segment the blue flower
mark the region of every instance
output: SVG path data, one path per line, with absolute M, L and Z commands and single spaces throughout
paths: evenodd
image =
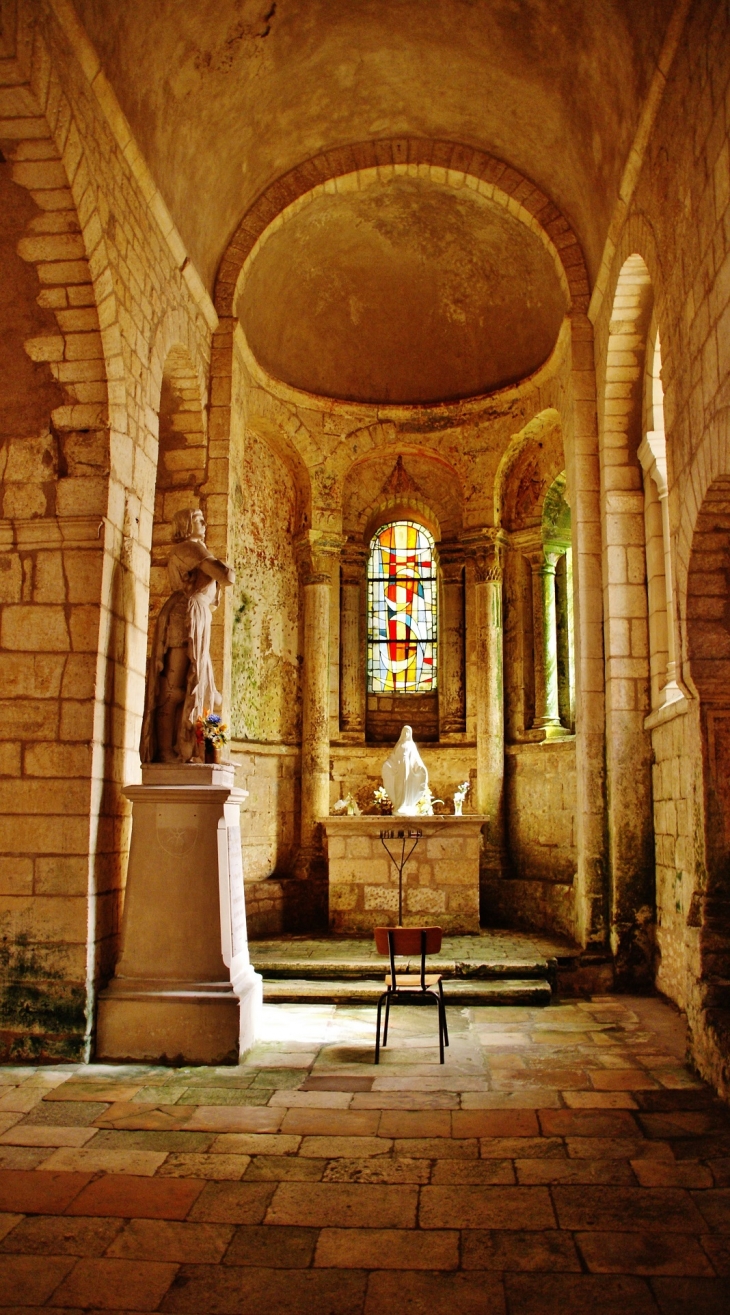
M 223 718 L 219 715 L 214 713 L 209 713 L 206 719 L 208 725 L 220 725 Z

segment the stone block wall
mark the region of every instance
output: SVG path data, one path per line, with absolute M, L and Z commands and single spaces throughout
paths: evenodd
M 423 834 L 405 868 L 403 879 L 403 925 L 440 925 L 449 935 L 479 931 L 479 867 L 482 819 L 394 818 L 345 817 L 329 819 L 326 825 L 329 867 L 329 916 L 331 932 L 342 934 L 367 934 L 377 925 L 397 925 L 399 909 L 398 874 L 379 837 L 380 830 L 421 830 Z M 401 854 L 402 841 L 395 839 L 388 841 L 395 855 Z M 406 853 L 412 843 L 406 841 Z

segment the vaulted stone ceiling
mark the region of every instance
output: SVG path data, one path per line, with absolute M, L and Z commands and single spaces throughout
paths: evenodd
M 580 238 L 591 274 L 597 269 L 617 189 L 672 6 L 670 0 L 390 0 L 75 0 L 76 6 L 195 263 L 210 288 L 229 237 L 253 199 L 276 178 L 320 151 L 361 140 L 403 134 L 453 140 L 491 152 L 530 177 L 563 211 Z

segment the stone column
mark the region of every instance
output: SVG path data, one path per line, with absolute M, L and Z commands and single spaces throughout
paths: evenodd
M 340 730 L 348 739 L 356 741 L 364 740 L 366 709 L 366 662 L 364 629 L 367 551 L 366 546 L 349 544 L 342 557 L 340 569 L 341 594 L 340 631 Z
M 477 643 L 477 785 L 476 810 L 486 816 L 482 870 L 486 875 L 497 876 L 502 875 L 504 846 L 504 717 L 503 662 L 502 577 L 501 544 L 493 543 L 476 551 Z
M 441 588 L 441 608 L 439 620 L 438 669 L 439 725 L 441 738 L 465 732 L 464 596 L 464 561 L 463 554 L 453 557 L 442 554 L 440 560 Z
M 638 454 L 645 476 L 654 479 L 661 508 L 665 584 L 667 657 L 666 680 L 660 696 L 660 706 L 665 706 L 684 697 L 677 680 L 677 651 L 674 619 L 673 574 L 669 512 L 667 465 L 666 460 L 666 441 L 664 433 L 649 430 L 638 450 Z
M 557 661 L 557 627 L 555 573 L 560 552 L 542 548 L 531 556 L 533 590 L 534 665 L 535 681 L 535 714 L 532 727 L 544 730 L 548 739 L 553 733 L 562 731 L 559 714 Z
M 329 815 L 330 740 L 329 731 L 329 667 L 331 566 L 340 546 L 311 540 L 302 546 L 301 569 L 303 604 L 302 724 L 301 729 L 301 815 L 299 875 L 309 876 L 320 863 L 322 847 L 321 820 Z

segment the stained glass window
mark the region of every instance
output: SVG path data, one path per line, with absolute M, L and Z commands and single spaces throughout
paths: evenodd
M 423 693 L 433 691 L 437 688 L 437 574 L 433 539 L 424 527 L 411 521 L 400 521 L 382 526 L 370 543 L 368 579 L 368 691 L 376 693 Z

